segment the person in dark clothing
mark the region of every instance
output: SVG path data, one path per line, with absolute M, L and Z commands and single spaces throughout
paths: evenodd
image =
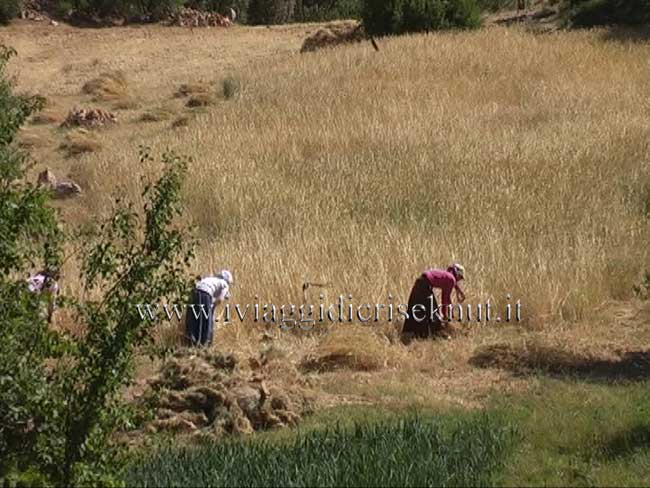
M 449 321 L 448 312 L 451 301 L 451 291 L 456 290 L 459 303 L 465 300 L 465 296 L 457 282 L 464 280 L 464 267 L 459 264 L 453 264 L 445 270 L 431 269 L 424 272 L 416 281 L 410 293 L 407 312 L 408 316 L 403 327 L 403 341 L 408 342 L 412 337 L 421 339 L 438 335 L 444 331 L 444 325 Z M 443 309 L 439 309 L 433 289 L 439 287 L 442 291 Z
M 215 306 L 230 297 L 230 288 L 233 283 L 233 277 L 229 270 L 222 270 L 214 275 L 198 280 L 194 289 L 193 289 L 186 315 L 186 337 L 190 345 L 195 346 L 207 346 L 212 343 L 214 332 L 214 310 Z

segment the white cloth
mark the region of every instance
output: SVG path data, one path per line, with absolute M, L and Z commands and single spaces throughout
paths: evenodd
M 202 279 L 197 283 L 196 288 L 209 294 L 213 297 L 215 301 L 220 302 L 230 297 L 230 294 L 228 282 L 220 278 L 214 277 L 207 277 Z
M 216 273 L 214 276 L 221 279 L 225 280 L 229 285 L 233 285 L 234 279 L 232 273 L 228 270 L 224 269 Z
M 42 293 L 44 290 L 54 295 L 58 292 L 59 288 L 57 283 L 54 280 L 47 289 L 43 289 L 47 278 L 43 273 L 39 273 L 31 276 L 27 281 L 29 290 L 34 293 Z

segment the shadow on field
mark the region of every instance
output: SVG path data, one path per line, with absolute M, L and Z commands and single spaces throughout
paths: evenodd
M 540 373 L 556 377 L 575 378 L 600 383 L 613 383 L 625 381 L 644 381 L 650 379 L 650 350 L 627 351 L 620 353 L 618 359 L 605 359 L 576 353 L 557 348 L 536 345 L 519 348 L 509 344 L 495 344 L 478 348 L 469 362 L 474 366 L 482 368 L 495 368 L 507 370 L 519 375 L 532 375 Z
M 643 448 L 650 449 L 650 425 L 646 424 L 638 424 L 617 434 L 604 444 L 602 451 L 605 458 L 612 460 L 626 457 L 638 450 Z

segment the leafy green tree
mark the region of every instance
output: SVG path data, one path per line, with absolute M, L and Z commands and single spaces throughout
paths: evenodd
M 19 4 L 18 0 L 0 0 L 0 24 L 5 24 L 18 15 L 19 11 Z
M 381 2 L 370 0 L 364 0 L 361 14 L 366 31 L 372 35 L 380 35 L 401 34 L 411 32 L 424 32 L 444 29 L 461 28 L 474 28 L 480 25 L 480 10 L 475 0 L 388 0 Z
M 162 175 L 157 181 L 144 183 L 142 209 L 118 198 L 110 216 L 81 238 L 81 283 L 93 300 L 79 301 L 63 298 L 58 304 L 76 313 L 78 323 L 85 332 L 76 336 L 51 330 L 42 312 L 45 298 L 28 290 L 25 279 L 29 270 L 35 267 L 60 268 L 64 239 L 57 214 L 48 204 L 48 193 L 25 182 L 26 156 L 15 148 L 15 137 L 19 128 L 40 103 L 38 99 L 14 95 L 5 75 L 6 62 L 16 52 L 0 46 L 0 485 L 3 479 L 30 485 L 112 484 L 119 449 L 112 443 L 112 435 L 116 428 L 127 426 L 130 418 L 120 398 L 120 389 L 131 380 L 134 354 L 150 340 L 153 322 L 140 320 L 136 305 L 186 297 L 190 283 L 186 269 L 193 257 L 193 242 L 186 238 L 186 228 L 178 222 L 182 212 L 180 196 L 188 161 L 171 153 L 162 157 Z M 152 159 L 147 152 L 142 151 L 141 162 Z
M 249 5 L 248 14 L 248 22 L 255 25 L 270 24 L 283 24 L 289 22 L 293 19 L 296 4 L 296 0 L 251 0 Z

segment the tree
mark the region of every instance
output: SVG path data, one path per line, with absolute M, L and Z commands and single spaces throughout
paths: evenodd
M 80 281 L 97 299 L 81 302 L 63 298 L 59 304 L 74 311 L 85 333 L 76 336 L 50 330 L 41 310 L 43 298 L 29 291 L 25 282 L 26 272 L 38 265 L 59 268 L 65 240 L 56 212 L 48 205 L 48 193 L 24 181 L 27 156 L 16 149 L 14 139 L 19 128 L 40 103 L 37 98 L 14 95 L 4 72 L 8 59 L 16 52 L 0 46 L 0 321 L 0 479 L 17 479 L 29 485 L 46 484 L 64 485 L 96 483 L 113 484 L 111 474 L 117 450 L 110 441 L 113 430 L 129 421 L 118 392 L 132 378 L 132 365 L 135 352 L 150 340 L 153 323 L 141 320 L 136 305 L 186 297 L 190 283 L 186 269 L 193 257 L 193 243 L 185 237 L 186 229 L 177 222 L 182 210 L 180 196 L 188 161 L 171 153 L 162 156 L 163 175 L 156 181 L 145 183 L 142 194 L 144 205 L 140 210 L 120 198 L 116 201 L 112 215 L 83 236 Z M 152 159 L 146 151 L 142 150 L 141 161 Z

